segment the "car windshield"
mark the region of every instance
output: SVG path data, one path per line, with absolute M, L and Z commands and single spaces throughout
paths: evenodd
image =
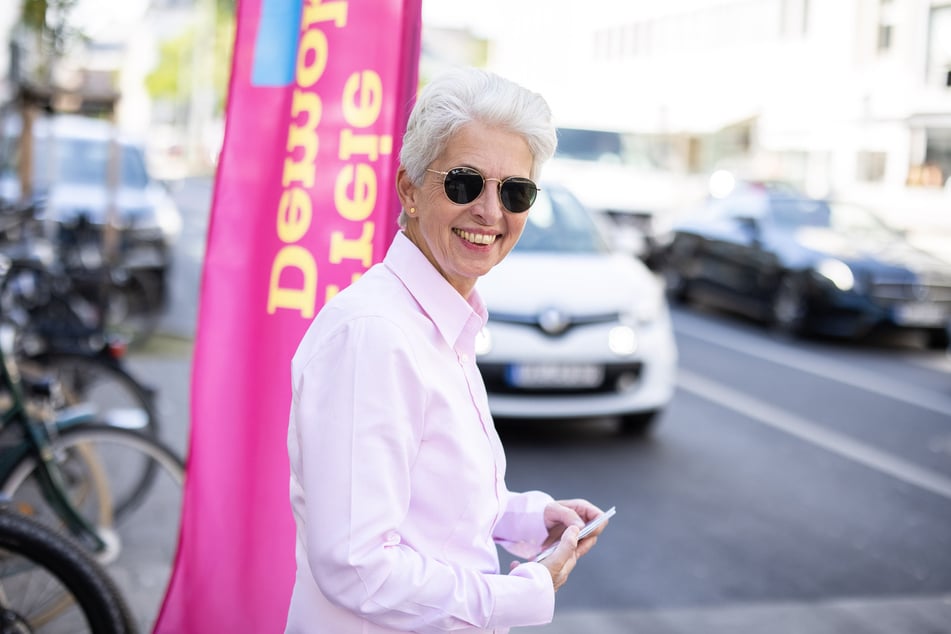
M 40 189 L 46 189 L 51 183 L 62 183 L 80 185 L 106 185 L 110 152 L 110 144 L 106 141 L 94 139 L 70 138 L 37 138 L 33 149 L 34 155 L 34 185 Z M 126 145 L 120 145 L 120 182 L 123 187 L 144 188 L 148 182 L 148 177 L 142 154 L 134 148 Z M 4 168 L 8 174 L 16 174 L 15 159 Z M 15 144 L 12 144 L 10 155 L 16 153 Z
M 737 218 L 755 218 L 768 222 L 772 225 L 787 230 L 807 227 L 826 228 L 848 235 L 878 237 L 893 236 L 895 231 L 871 210 L 855 204 L 806 198 L 801 196 L 787 196 L 741 195 L 715 203 L 712 207 L 713 214 Z
M 801 227 L 805 226 L 822 227 L 829 227 L 831 212 L 827 202 L 802 198 L 775 198 L 771 200 L 769 216 L 774 224 L 785 227 Z
M 565 190 L 554 187 L 547 188 L 543 185 L 536 201 L 529 212 L 523 233 L 514 250 L 521 252 L 591 253 L 608 252 L 608 247 L 596 224 L 587 211 L 576 198 Z
M 642 168 L 657 168 L 656 162 L 646 141 L 633 135 L 614 131 L 561 127 L 557 129 L 558 143 L 556 151 L 556 157 L 581 161 L 610 163 Z

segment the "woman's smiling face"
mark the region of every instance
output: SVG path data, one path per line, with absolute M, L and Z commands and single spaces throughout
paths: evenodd
M 401 166 L 398 175 L 398 188 L 403 208 L 411 213 L 404 232 L 454 288 L 467 298 L 479 277 L 486 273 L 509 253 L 522 233 L 528 212 L 512 213 L 502 208 L 499 197 L 499 180 L 515 176 L 526 178 L 531 177 L 532 157 L 527 141 L 515 133 L 473 121 L 458 130 L 450 139 L 445 149 L 429 167 L 444 172 L 456 167 L 467 167 L 477 170 L 486 180 L 482 193 L 475 201 L 464 205 L 455 204 L 446 197 L 443 184 L 444 175 L 427 171 L 420 187 L 413 186 Z

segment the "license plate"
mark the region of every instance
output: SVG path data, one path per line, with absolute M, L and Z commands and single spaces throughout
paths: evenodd
M 541 363 L 537 364 L 521 364 L 508 366 L 507 378 L 510 385 L 526 388 L 587 388 L 599 386 L 603 380 L 604 374 L 603 366 L 592 364 L 562 364 Z
M 898 324 L 906 326 L 914 326 L 931 327 L 944 325 L 951 316 L 941 305 L 929 303 L 911 303 L 896 307 L 895 320 Z

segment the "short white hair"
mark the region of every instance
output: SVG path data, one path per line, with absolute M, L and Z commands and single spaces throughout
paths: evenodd
M 469 122 L 476 122 L 510 131 L 521 136 L 526 142 L 532 156 L 531 178 L 537 180 L 543 165 L 553 156 L 557 143 L 556 131 L 548 104 L 540 95 L 494 73 L 471 67 L 457 67 L 439 74 L 421 90 L 410 114 L 400 153 L 400 161 L 412 183 L 420 185 L 427 169 L 443 151 L 453 134 Z M 406 213 L 404 209 L 400 216 L 400 226 L 406 226 Z

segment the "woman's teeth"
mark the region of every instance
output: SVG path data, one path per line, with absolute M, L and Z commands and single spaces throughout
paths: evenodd
M 490 245 L 496 240 L 497 236 L 496 234 L 489 234 L 473 233 L 457 229 L 453 229 L 454 233 L 466 240 L 475 244 L 486 245 Z

